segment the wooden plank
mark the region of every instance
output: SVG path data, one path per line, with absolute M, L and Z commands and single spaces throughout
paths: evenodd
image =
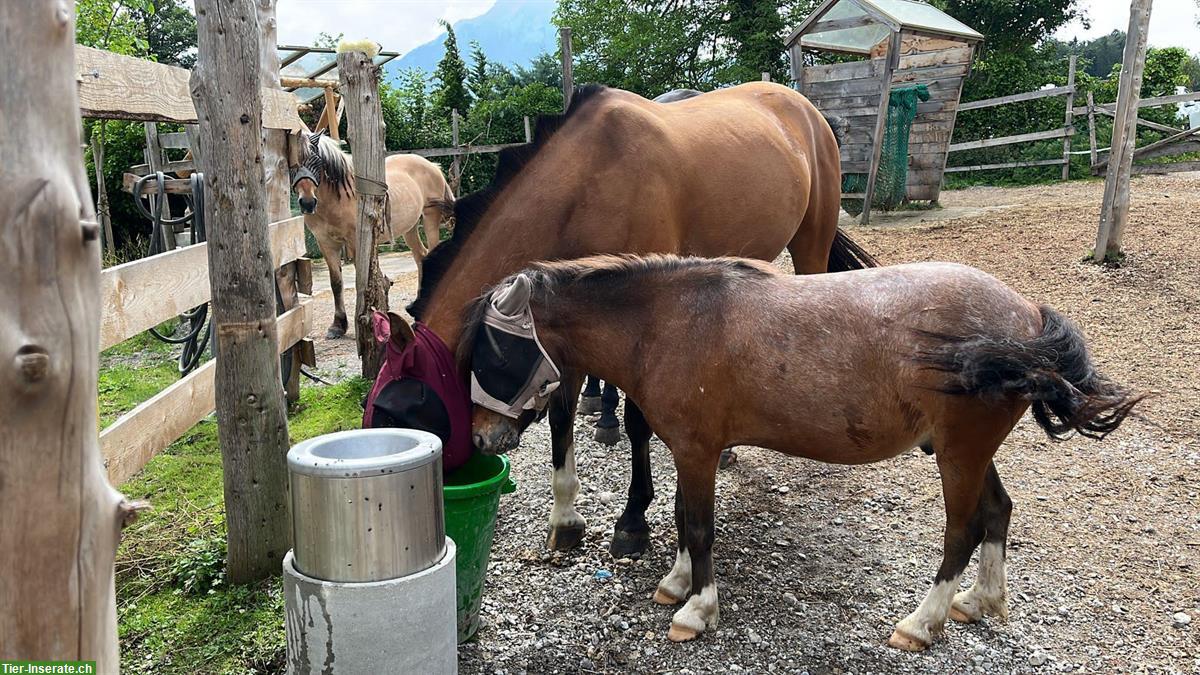
M 866 79 L 843 80 L 823 82 L 811 82 L 807 84 L 807 95 L 811 99 L 843 98 L 876 94 L 880 91 L 881 84 L 878 78 Z
M 869 162 L 865 161 L 851 161 L 849 162 L 842 162 L 841 167 L 842 174 L 865 173 L 869 168 Z
M 905 55 L 901 57 L 898 68 L 903 69 L 955 64 L 970 64 L 972 49 L 969 45 L 958 44 L 951 48 Z
M 960 104 L 957 100 L 933 100 L 926 102 L 919 102 L 917 105 L 917 115 L 921 116 L 933 113 L 946 112 L 957 112 Z
M 959 111 L 975 110 L 1013 103 L 1067 95 L 1074 92 L 1074 87 L 1061 86 L 1042 90 L 1021 93 L 977 101 L 961 103 L 959 105 Z
M 1132 165 L 1132 173 L 1136 175 L 1157 174 L 1163 174 L 1181 172 L 1189 172 L 1200 171 L 1200 161 L 1185 161 L 1187 162 L 1152 164 Z
M 805 84 L 823 82 L 862 79 L 873 79 L 877 80 L 882 71 L 883 65 L 882 60 L 865 60 L 852 62 L 810 66 L 805 69 Z
M 203 303 L 210 299 L 207 244 L 198 244 L 104 269 L 100 281 L 101 318 L 100 329 L 100 350 L 106 349 Z M 271 252 L 277 267 L 304 256 L 305 250 L 302 216 L 272 224 L 269 231 Z
M 878 113 L 880 95 L 877 93 L 867 96 L 841 97 L 825 97 L 809 96 L 810 101 L 823 112 L 831 115 L 833 111 L 852 110 L 869 110 Z
M 1062 138 L 1074 134 L 1076 130 L 1072 127 L 1038 132 L 964 142 L 951 145 L 949 149 L 950 152 L 1001 146 L 1020 143 Z
M 1174 144 L 1147 151 L 1138 155 L 1138 159 L 1152 159 L 1189 153 L 1200 152 L 1200 136 L 1199 138 L 1180 141 Z
M 113 53 L 76 44 L 75 60 L 78 77 L 81 114 L 85 117 L 184 123 L 197 123 L 197 115 L 191 99 L 188 70 Z M 263 127 L 296 130 L 303 127 L 297 111 L 295 96 L 280 90 L 263 89 Z
M 573 74 L 572 32 L 570 27 L 560 27 L 559 32 L 561 77 L 561 84 L 563 92 L 564 111 L 568 109 L 574 93 Z
M 1150 107 L 1157 107 L 1167 105 L 1196 101 L 1200 100 L 1200 91 L 1143 99 L 1138 102 L 1138 109 Z M 1097 106 L 1097 112 L 1112 113 L 1115 109 L 1116 104 L 1110 103 L 1108 104 L 1101 104 Z M 1076 114 L 1083 114 L 1087 111 L 1086 107 L 1077 107 L 1072 110 Z
M 524 145 L 524 143 L 509 143 L 505 144 L 481 145 L 466 145 L 456 148 L 438 148 L 405 150 L 389 152 L 387 156 L 402 154 L 414 154 L 426 158 L 463 156 L 473 154 L 482 154 L 499 152 L 505 149 Z
M 183 149 L 185 150 L 190 148 L 186 132 L 170 132 L 168 133 L 160 133 L 158 137 L 159 147 L 165 149 Z
M 1165 138 L 1134 150 L 1132 155 L 1134 160 L 1145 158 L 1149 153 L 1156 153 L 1174 144 L 1176 144 L 1194 135 L 1200 134 L 1200 127 L 1179 131 Z M 1097 166 L 1107 166 L 1111 153 L 1110 156 L 1100 161 Z
M 1090 155 L 1090 165 L 1094 168 L 1097 164 L 1098 159 L 1097 154 L 1096 123 L 1095 108 L 1093 92 L 1089 90 L 1087 93 L 1087 108 L 1089 135 Z
M 174 173 L 182 171 L 195 171 L 194 160 L 186 159 L 188 160 L 180 160 L 163 162 L 159 169 L 167 173 Z M 131 167 L 125 175 L 132 175 L 136 178 L 153 172 L 148 164 L 139 164 Z M 188 193 L 191 191 L 185 186 L 177 186 L 178 192 L 168 191 L 172 193 Z M 128 192 L 132 192 L 133 185 L 132 182 L 127 184 L 123 182 L 123 189 Z
M 190 179 L 174 178 L 168 178 L 163 181 L 166 194 L 190 194 L 191 190 Z M 127 192 L 132 193 L 140 176 L 128 172 L 123 175 L 122 189 Z M 141 195 L 148 195 L 157 192 L 157 181 L 148 181 L 142 185 Z M 146 168 L 146 172 L 150 174 L 150 167 L 146 165 L 138 165 Z
M 1059 165 L 1064 164 L 1063 158 L 1054 158 L 1052 159 L 1008 162 L 982 165 L 957 166 L 944 168 L 946 173 L 978 171 L 1045 166 Z
M 101 451 L 110 482 L 119 485 L 135 475 L 157 454 L 174 442 L 215 409 L 215 383 L 216 361 L 211 360 L 125 414 L 100 434 Z M 311 330 L 313 308 L 311 298 L 301 300 L 300 305 L 279 316 L 276 321 L 278 353 L 282 353 L 305 337 Z
M 905 69 L 897 71 L 892 80 L 893 84 L 914 82 L 923 83 L 945 81 L 962 78 L 966 76 L 968 69 L 966 63 L 956 65 L 946 65 Z

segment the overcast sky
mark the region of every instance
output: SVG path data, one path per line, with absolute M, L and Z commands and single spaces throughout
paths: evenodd
M 1156 47 L 1179 46 L 1185 47 L 1194 52 L 1200 51 L 1200 29 L 1197 25 L 1197 6 L 1195 0 L 1153 0 L 1149 36 L 1149 44 Z M 1074 37 L 1088 39 L 1107 34 L 1114 30 L 1125 31 L 1129 25 L 1129 0 L 1080 0 L 1079 6 L 1086 11 L 1092 27 L 1086 30 L 1076 21 L 1057 32 L 1057 37 L 1068 40 Z
M 443 18 L 452 22 L 482 14 L 499 0 L 278 0 L 279 42 L 285 44 L 311 44 L 319 32 L 344 33 L 349 38 L 369 38 L 380 42 L 386 50 L 405 52 L 436 37 L 441 32 L 436 20 Z M 1200 51 L 1200 29 L 1196 24 L 1197 8 L 1194 0 L 1154 0 L 1149 40 L 1153 46 L 1184 46 L 1193 51 Z M 1090 18 L 1091 28 L 1086 30 L 1077 21 L 1056 33 L 1060 39 L 1086 39 L 1106 34 L 1115 29 L 1124 31 L 1128 26 L 1129 0 L 1079 0 Z

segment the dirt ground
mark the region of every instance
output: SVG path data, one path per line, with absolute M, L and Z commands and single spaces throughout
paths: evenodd
M 511 457 L 518 491 L 503 498 L 483 608 L 484 626 L 475 640 L 459 649 L 460 668 L 466 673 L 697 672 L 889 673 L 894 672 L 1109 672 L 1200 673 L 1200 331 L 1194 325 L 1200 305 L 1200 174 L 1135 178 L 1124 265 L 1113 270 L 1081 262 L 1094 241 L 1103 183 L 1092 181 L 1014 189 L 983 188 L 943 193 L 944 210 L 905 214 L 850 233 L 885 263 L 931 260 L 959 261 L 987 270 L 1035 301 L 1050 304 L 1075 319 L 1088 335 L 1095 359 L 1112 378 L 1155 395 L 1109 440 L 1050 442 L 1027 417 L 1008 439 L 995 461 L 1015 504 L 1008 557 L 1009 619 L 970 626 L 952 624 L 928 652 L 908 655 L 884 646 L 893 624 L 919 604 L 939 563 L 944 512 L 934 460 L 915 450 L 885 463 L 859 467 L 827 466 L 743 447 L 736 465 L 718 476 L 715 560 L 721 607 L 720 628 L 692 643 L 673 645 L 664 639 L 672 612 L 648 599 L 674 558 L 673 472 L 668 451 L 656 439 L 652 445 L 656 498 L 648 513 L 654 541 L 643 559 L 614 561 L 605 549 L 629 480 L 627 440 L 609 449 L 591 442 L 591 423 L 580 419 L 575 435 L 581 488 L 579 510 L 589 520 L 589 536 L 577 550 L 554 555 L 543 548 L 550 503 L 548 431 L 544 425 L 532 427 Z M 355 370 L 352 340 L 317 340 L 322 373 L 335 377 Z M 408 301 L 416 279 L 401 278 L 393 295 L 395 307 Z M 328 312 L 315 323 L 323 334 Z

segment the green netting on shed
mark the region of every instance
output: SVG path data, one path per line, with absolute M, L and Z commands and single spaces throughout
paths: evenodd
M 899 86 L 891 90 L 879 167 L 872 203 L 874 209 L 887 211 L 894 210 L 905 199 L 909 153 L 909 136 L 919 101 L 927 101 L 931 97 L 928 88 L 925 84 Z M 862 193 L 866 192 L 867 174 L 857 173 L 843 175 L 842 189 L 844 193 Z M 842 207 L 852 215 L 859 215 L 863 209 L 863 199 L 842 199 Z

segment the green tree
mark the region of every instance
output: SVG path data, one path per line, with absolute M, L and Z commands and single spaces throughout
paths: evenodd
M 729 48 L 733 55 L 733 66 L 721 75 L 724 81 L 734 83 L 759 79 L 764 71 L 770 73 L 774 81 L 784 81 L 786 64 L 785 59 L 784 33 L 786 28 L 777 3 L 773 0 L 728 0 L 728 18 L 725 28 L 725 35 L 730 42 Z
M 437 85 L 434 100 L 435 107 L 448 119 L 452 109 L 457 109 L 460 115 L 466 116 L 470 110 L 471 98 L 466 85 L 468 74 L 466 65 L 460 55 L 453 27 L 444 19 L 440 23 L 448 34 L 444 42 L 445 54 L 437 66 L 434 75 Z
M 197 30 L 195 17 L 180 0 L 151 0 L 145 8 L 132 8 L 131 15 L 141 24 L 147 43 L 147 55 L 157 61 L 190 69 L 194 65 L 196 57 Z
M 933 4 L 987 37 L 984 47 L 986 51 L 1012 52 L 1039 45 L 1052 35 L 1057 29 L 1077 19 L 1082 19 L 1085 27 L 1089 25 L 1085 17 L 1078 8 L 1078 0 L 1024 0 L 1017 2 L 1010 0 L 931 0 Z
M 489 98 L 492 77 L 497 74 L 491 68 L 486 56 L 477 40 L 470 43 L 471 49 L 471 65 L 467 78 L 468 87 L 471 93 L 477 101 Z

